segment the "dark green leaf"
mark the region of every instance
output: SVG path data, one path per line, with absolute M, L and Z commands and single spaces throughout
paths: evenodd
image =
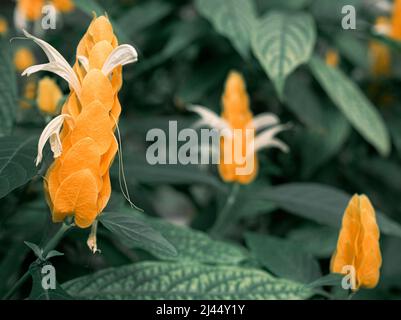
M 132 248 L 137 247 L 148 251 L 156 255 L 160 255 L 173 257 L 177 255 L 177 252 L 173 245 L 166 240 L 161 234 L 150 226 L 143 218 L 140 214 L 133 210 L 129 212 L 103 212 L 99 217 L 99 221 L 119 239 L 126 246 Z
M 383 155 L 388 155 L 390 151 L 391 147 L 389 134 L 382 118 L 380 114 L 372 104 L 363 94 L 354 82 L 349 79 L 343 72 L 336 68 L 331 67 L 327 65 L 318 57 L 314 57 L 309 64 L 312 72 L 335 104 L 358 132 Z
M 199 12 L 212 23 L 215 29 L 230 40 L 236 50 L 245 58 L 249 57 L 250 40 L 250 36 L 253 24 L 256 18 L 255 9 L 253 5 L 253 1 L 245 0 L 227 0 L 223 1 L 207 0 L 197 0 L 196 3 Z
M 253 233 L 247 233 L 245 237 L 247 245 L 255 257 L 263 266 L 276 275 L 280 277 L 289 279 L 303 283 L 308 283 L 320 277 L 321 274 L 318 262 L 308 253 L 302 250 L 299 244 L 283 239 L 278 238 L 271 236 Z
M 294 14 L 289 14 L 281 12 L 270 12 L 253 27 L 252 34 L 252 44 L 253 52 L 268 75 L 273 82 L 280 98 L 283 98 L 283 96 L 286 78 L 301 64 L 308 62 L 312 53 L 316 39 L 316 29 L 314 21 L 310 15 L 302 13 Z
M 36 168 L 34 162 L 37 150 L 36 151 L 37 137 L 5 137 L 0 139 L 0 199 L 13 190 L 29 181 L 36 173 Z
M 317 222 L 321 224 L 331 226 L 336 228 L 340 227 L 344 211 L 351 197 L 346 193 L 333 187 L 314 183 L 291 183 L 277 186 L 263 192 L 264 196 L 269 200 L 275 203 L 283 209 L 289 212 Z M 383 234 L 391 235 L 401 237 L 401 226 L 397 223 L 381 213 L 377 211 L 376 216 L 380 229 Z
M 66 291 L 76 298 L 101 299 L 140 299 L 144 300 L 153 299 L 169 300 L 174 299 L 230 300 L 247 299 L 251 300 L 260 299 L 305 299 L 311 296 L 312 292 L 300 284 L 288 280 L 278 279 L 263 271 L 255 269 L 250 269 L 228 266 L 209 266 L 192 263 L 143 262 L 118 268 L 105 269 L 94 274 L 67 282 L 63 286 Z
M 151 218 L 147 218 L 146 221 L 163 235 L 176 249 L 178 253 L 176 257 L 173 257 L 174 260 L 198 262 L 208 264 L 220 264 L 233 265 L 241 263 L 248 258 L 246 250 L 238 246 L 224 242 L 211 239 L 207 234 L 185 227 L 173 225 L 160 219 Z M 157 254 L 157 257 L 161 259 L 172 259 L 171 255 L 167 256 L 162 254 Z

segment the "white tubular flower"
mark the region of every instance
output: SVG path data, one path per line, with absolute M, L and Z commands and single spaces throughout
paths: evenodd
M 60 156 L 62 152 L 62 146 L 60 138 L 60 132 L 63 124 L 66 119 L 73 119 L 70 115 L 65 114 L 61 114 L 50 121 L 43 131 L 39 139 L 38 146 L 38 151 L 36 159 L 36 167 L 40 164 L 43 158 L 43 150 L 45 145 L 48 140 L 50 140 L 50 145 L 55 159 Z
M 290 125 L 281 125 L 277 116 L 271 113 L 263 113 L 253 118 L 246 126 L 247 129 L 254 129 L 255 131 L 270 127 L 256 135 L 253 142 L 247 152 L 247 156 L 250 156 L 255 153 L 264 148 L 270 148 L 274 147 L 278 148 L 284 152 L 288 152 L 289 148 L 285 143 L 274 137 L 281 132 L 290 129 Z M 214 128 L 222 132 L 226 133 L 229 131 L 233 132 L 235 128 L 232 128 L 228 122 L 213 112 L 204 107 L 198 106 L 192 106 L 187 109 L 200 115 L 202 119 L 197 122 L 197 126 L 204 125 Z
M 204 107 L 197 105 L 193 105 L 188 108 L 188 110 L 196 113 L 201 117 L 201 121 L 197 122 L 197 126 L 208 126 L 208 127 L 216 129 L 220 131 L 225 130 L 225 131 L 230 130 L 231 130 L 229 123 L 220 117 L 214 112 Z
M 136 62 L 138 59 L 138 54 L 136 50 L 133 46 L 127 44 L 123 44 L 115 48 L 110 54 L 104 64 L 102 70 L 103 74 L 107 76 L 118 66 L 123 66 L 127 64 Z
M 56 74 L 66 80 L 78 96 L 80 95 L 81 87 L 80 83 L 77 76 L 72 68 L 60 53 L 56 49 L 46 42 L 30 34 L 25 30 L 23 30 L 24 34 L 27 38 L 31 39 L 37 44 L 41 47 L 44 52 L 49 60 L 49 63 L 37 65 L 32 66 L 26 69 L 22 74 L 28 76 L 39 71 L 48 71 Z
M 274 147 L 278 148 L 284 152 L 288 152 L 289 151 L 289 147 L 283 142 L 274 136 L 283 131 L 290 129 L 290 125 L 286 124 L 288 125 L 277 125 L 265 130 L 259 134 L 255 137 L 254 146 L 254 151 L 250 150 L 249 152 L 257 152 L 262 149 L 265 148 L 270 148 Z
M 262 129 L 266 127 L 269 127 L 273 125 L 279 124 L 279 120 L 277 116 L 271 113 L 263 113 L 253 118 L 252 122 L 250 123 L 250 127 L 255 129 L 255 131 L 261 130 Z

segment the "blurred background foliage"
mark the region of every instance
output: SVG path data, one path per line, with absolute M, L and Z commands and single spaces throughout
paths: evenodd
M 377 288 L 358 292 L 354 298 L 396 299 L 401 297 L 401 275 L 399 246 L 401 242 L 400 167 L 401 148 L 400 43 L 373 31 L 377 17 L 391 14 L 376 1 L 350 0 L 257 0 L 251 1 L 167 0 L 74 0 L 75 10 L 59 17 L 57 28 L 42 35 L 73 64 L 77 44 L 90 22 L 93 13 L 108 15 L 121 43 L 133 44 L 139 53 L 139 62 L 124 68 L 124 84 L 119 96 L 123 110 L 120 122 L 125 172 L 132 201 L 146 213 L 138 221 L 135 246 L 128 246 L 129 240 L 112 237 L 106 222 L 99 230 L 100 254 L 92 255 L 86 246 L 87 230 L 72 230 L 56 248 L 66 255 L 52 259 L 57 271 L 57 281 L 61 283 L 110 267 L 134 264 L 128 267 L 139 282 L 146 271 L 172 268 L 176 270 L 183 266 L 195 272 L 203 265 L 208 275 L 230 274 L 231 267 L 240 270 L 259 269 L 261 279 L 269 273 L 277 277 L 304 284 L 310 283 L 329 273 L 329 261 L 335 247 L 343 212 L 350 196 L 355 193 L 367 194 L 378 211 L 383 259 L 382 276 Z M 27 101 L 32 107 L 21 108 L 27 81 L 14 70 L 12 55 L 22 46 L 29 47 L 38 61 L 46 61 L 43 53 L 29 41 L 9 38 L 19 36 L 11 24 L 15 2 L 1 1 L 0 13 L 9 23 L 8 33 L 2 36 L 0 56 L 0 133 L 0 241 L 0 295 L 5 294 L 35 258 L 23 240 L 41 244 L 58 228 L 51 221 L 41 185 L 45 166 L 37 173 L 33 165 L 37 138 L 48 119 L 37 108 L 34 99 Z M 198 119 L 185 108 L 192 103 L 201 104 L 220 114 L 224 82 L 230 69 L 240 71 L 246 80 L 253 113 L 274 112 L 284 122 L 292 122 L 293 128 L 280 136 L 290 147 L 290 153 L 286 154 L 271 150 L 261 152 L 259 177 L 250 185 L 242 186 L 231 209 L 229 219 L 220 222 L 218 214 L 226 201 L 230 187 L 221 181 L 214 166 L 152 165 L 146 164 L 146 134 L 149 129 L 160 128 L 168 132 L 168 120 L 177 120 L 180 128 L 190 127 Z M 376 41 L 386 47 L 391 56 L 391 72 L 379 76 L 373 72 L 371 42 Z M 178 254 L 172 257 L 151 247 L 152 239 L 141 238 L 142 223 L 152 227 L 174 246 Z M 118 160 L 112 169 L 113 194 L 106 213 L 132 211 L 123 200 L 118 181 Z M 341 8 L 349 4 L 355 5 L 357 15 L 357 30 L 343 30 Z M 275 32 L 287 39 L 289 45 L 282 55 L 274 58 L 269 53 L 269 41 L 276 41 Z M 343 297 L 340 289 L 324 287 L 326 294 L 300 293 L 298 297 Z M 72 281 L 65 287 L 79 297 L 92 297 L 77 282 Z M 268 298 L 261 292 L 250 292 L 226 298 Z M 31 284 L 27 282 L 16 295 L 22 299 L 30 293 Z M 292 67 L 275 70 L 287 58 Z M 67 84 L 57 79 L 64 94 L 68 93 Z M 149 298 L 140 291 L 130 298 Z M 176 295 L 163 295 L 162 288 L 158 297 L 181 298 Z M 208 295 L 199 289 L 199 297 L 223 297 Z M 238 275 L 237 284 L 251 275 Z M 291 35 L 291 24 L 300 29 Z M 330 53 L 335 56 L 335 63 L 328 61 Z M 184 225 L 190 229 L 183 229 L 172 224 Z

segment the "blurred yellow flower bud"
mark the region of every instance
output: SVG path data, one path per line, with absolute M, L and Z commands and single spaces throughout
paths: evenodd
M 337 51 L 332 49 L 328 49 L 330 50 L 327 50 L 325 58 L 326 64 L 333 67 L 337 67 L 339 63 L 339 56 Z
M 75 6 L 72 0 L 53 0 L 52 3 L 55 7 L 58 10 L 62 12 L 69 12 L 73 10 Z
M 62 97 L 62 92 L 59 87 L 54 80 L 48 77 L 46 77 L 39 81 L 36 101 L 38 106 L 40 110 L 48 114 L 53 115 L 57 113 L 57 107 Z
M 8 31 L 8 25 L 7 20 L 2 17 L 0 17 L 0 35 L 2 34 L 6 34 Z
M 14 59 L 14 64 L 18 72 L 21 72 L 30 66 L 31 66 L 36 63 L 34 56 L 30 50 L 26 48 L 20 48 L 15 52 Z

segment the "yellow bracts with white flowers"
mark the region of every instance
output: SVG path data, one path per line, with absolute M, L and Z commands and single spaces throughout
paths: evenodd
M 257 152 L 263 148 L 276 147 L 287 153 L 289 148 L 281 141 L 274 136 L 289 127 L 285 125 L 281 125 L 277 116 L 271 113 L 264 113 L 254 117 L 250 109 L 250 104 L 244 79 L 238 72 L 231 71 L 226 81 L 225 90 L 222 99 L 223 111 L 221 117 L 204 107 L 198 106 L 192 106 L 190 110 L 199 114 L 202 119 L 198 125 L 206 125 L 218 130 L 221 136 L 220 145 L 220 161 L 218 166 L 220 175 L 225 182 L 236 182 L 242 184 L 248 184 L 252 182 L 257 175 L 258 169 Z M 257 131 L 266 129 L 258 134 Z
M 130 45 L 119 45 L 110 23 L 107 17 L 101 16 L 93 20 L 78 46 L 77 50 L 76 63 L 72 68 L 57 50 L 47 43 L 31 35 L 25 31 L 25 35 L 41 47 L 49 59 L 49 63 L 32 66 L 24 71 L 22 75 L 28 75 L 40 71 L 50 71 L 60 76 L 68 82 L 70 87 L 70 94 L 62 109 L 61 114 L 52 120 L 43 131 L 38 146 L 37 166 L 42 160 L 42 154 L 45 143 L 49 140 L 55 160 L 47 172 L 44 183 L 49 205 L 51 209 L 54 222 L 61 222 L 68 216 L 74 216 L 76 225 L 82 228 L 90 227 L 108 202 L 111 192 L 109 169 L 118 150 L 118 144 L 114 135 L 121 109 L 117 94 L 122 84 L 122 66 L 126 64 L 136 62 L 138 57 L 136 50 Z

